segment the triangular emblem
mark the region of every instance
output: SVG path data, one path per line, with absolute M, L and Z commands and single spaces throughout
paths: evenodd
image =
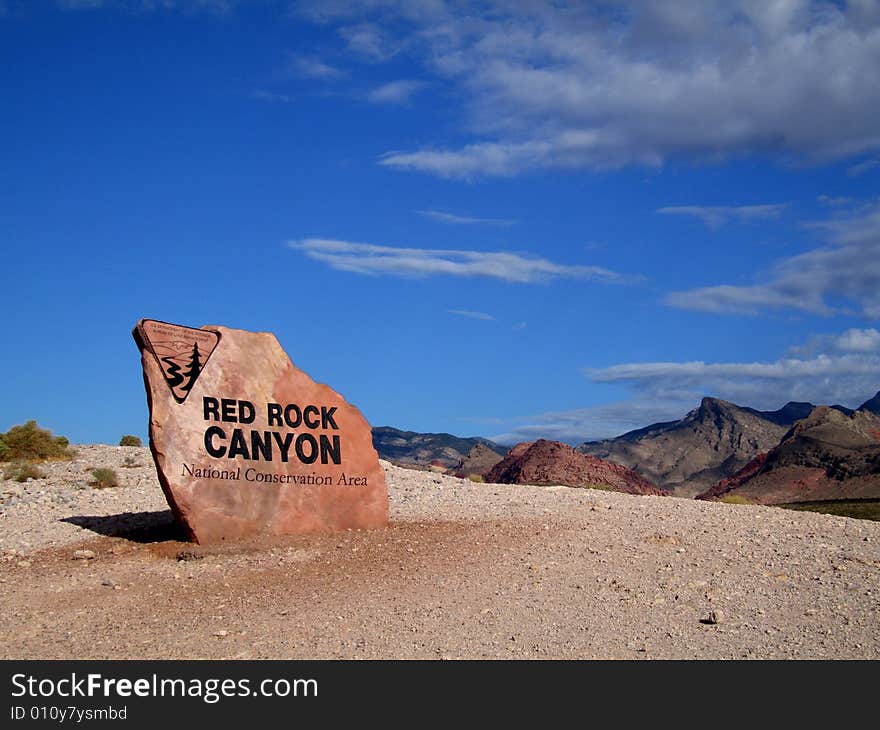
M 178 403 L 183 403 L 203 370 L 219 342 L 220 337 L 219 333 L 202 329 L 196 329 L 153 320 L 145 319 L 140 321 L 136 329 L 144 344 L 155 356 L 173 396 Z

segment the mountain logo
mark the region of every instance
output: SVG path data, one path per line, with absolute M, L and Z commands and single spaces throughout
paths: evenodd
M 219 333 L 202 329 L 196 329 L 162 322 L 154 320 L 144 319 L 138 325 L 135 331 L 156 358 L 174 398 L 179 403 L 183 403 L 206 366 L 220 339 Z

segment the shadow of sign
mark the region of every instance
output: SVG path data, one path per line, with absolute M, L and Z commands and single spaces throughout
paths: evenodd
M 185 531 L 169 509 L 160 511 L 128 512 L 112 515 L 77 515 L 64 518 L 60 520 L 108 537 L 117 537 L 144 544 L 170 541 L 189 542 Z

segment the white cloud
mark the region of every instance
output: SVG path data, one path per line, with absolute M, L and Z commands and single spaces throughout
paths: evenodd
M 880 167 L 880 159 L 875 158 L 850 166 L 847 170 L 847 175 L 851 177 L 858 177 Z
M 490 252 L 459 250 L 400 248 L 328 239 L 309 238 L 291 242 L 289 247 L 303 252 L 310 258 L 323 262 L 335 269 L 363 274 L 409 276 L 450 275 L 454 276 L 494 278 L 513 283 L 529 283 L 564 278 L 618 282 L 624 282 L 628 278 L 607 269 L 592 266 L 559 264 L 540 257 L 506 252 Z
M 327 81 L 337 81 L 346 77 L 348 72 L 330 65 L 315 57 L 298 56 L 291 59 L 290 70 L 297 76 L 304 78 Z
M 348 50 L 369 61 L 378 62 L 383 62 L 390 59 L 400 51 L 400 45 L 384 32 L 381 27 L 373 23 L 361 23 L 339 28 L 339 35 L 346 43 Z
M 820 355 L 810 360 L 786 359 L 766 363 L 756 362 L 706 363 L 702 361 L 640 363 L 616 365 L 601 369 L 587 371 L 592 381 L 601 383 L 665 381 L 692 382 L 709 382 L 721 380 L 754 378 L 769 380 L 792 380 L 813 377 L 872 374 L 880 379 L 877 360 L 858 357 L 831 357 L 827 355 Z
M 286 94 L 264 91 L 266 90 L 257 89 L 249 92 L 248 96 L 253 99 L 263 101 L 281 103 L 290 103 L 294 101 L 292 96 Z
M 717 228 L 731 221 L 744 222 L 750 222 L 778 217 L 787 206 L 787 202 L 779 204 L 772 204 L 741 206 L 670 206 L 659 208 L 657 212 L 662 214 L 691 216 L 698 219 L 709 228 Z
M 826 315 L 846 310 L 844 303 L 854 304 L 863 316 L 874 319 L 880 318 L 880 202 L 874 201 L 854 211 L 809 225 L 828 240 L 828 245 L 777 262 L 760 282 L 750 285 L 715 285 L 670 294 L 666 299 L 667 304 L 680 308 L 723 313 L 732 312 L 755 314 L 768 309 L 791 309 Z
M 843 351 L 852 352 L 871 352 L 880 351 L 880 331 L 872 328 L 868 329 L 859 329 L 853 328 L 845 332 L 836 339 L 835 344 L 836 348 Z
M 875 73 L 880 64 L 880 15 L 874 2 L 716 0 L 703 2 L 646 3 L 627 0 L 605 3 L 496 3 L 481 14 L 465 3 L 395 1 L 307 3 L 303 12 L 322 22 L 340 25 L 352 51 L 381 60 L 393 48 L 405 47 L 412 58 L 423 59 L 427 71 L 455 85 L 466 100 L 468 142 L 456 147 L 433 145 L 390 153 L 380 160 L 384 165 L 456 178 L 514 174 L 539 167 L 611 167 L 632 164 L 656 165 L 673 156 L 713 161 L 740 154 L 767 154 L 811 162 L 847 158 L 880 150 L 880 89 Z
M 185 12 L 192 12 L 205 11 L 217 13 L 228 13 L 236 4 L 241 4 L 244 0 L 55 0 L 55 5 L 64 10 L 87 10 L 105 7 L 114 8 L 133 12 L 163 10 L 179 10 Z
M 625 363 L 603 368 L 588 368 L 583 371 L 593 383 L 626 388 L 632 392 L 632 398 L 602 405 L 540 414 L 506 421 L 507 427 L 490 438 L 505 444 L 544 437 L 574 443 L 611 437 L 658 422 L 677 420 L 696 407 L 704 396 L 716 397 L 759 410 L 775 410 L 789 401 L 807 401 L 819 404 L 858 407 L 880 390 L 880 330 L 854 328 L 843 332 L 810 337 L 806 345 L 790 349 L 803 354 L 768 361 L 707 363 L 703 361 Z
M 412 96 L 426 86 L 425 82 L 414 80 L 397 80 L 382 85 L 373 90 L 368 93 L 366 98 L 373 103 L 407 104 Z
M 575 444 L 612 437 L 653 423 L 675 420 L 682 417 L 695 404 L 685 405 L 679 402 L 666 403 L 658 402 L 653 403 L 632 401 L 622 401 L 597 406 L 561 411 L 548 412 L 510 422 L 507 429 L 488 437 L 494 441 L 506 445 L 543 438 Z
M 446 212 L 433 210 L 419 210 L 419 214 L 439 222 L 454 225 L 483 225 L 505 227 L 514 225 L 518 222 L 514 219 L 484 218 L 462 216 Z
M 447 310 L 448 313 L 463 317 L 468 318 L 486 321 L 495 321 L 495 317 L 487 313 L 477 311 L 463 310 Z
M 708 363 L 701 361 L 631 363 L 584 371 L 594 383 L 625 385 L 633 389 L 641 400 L 689 403 L 696 403 L 704 395 L 711 395 L 745 405 L 765 410 L 778 408 L 789 400 L 829 404 L 839 403 L 853 408 L 880 390 L 880 353 L 848 352 L 821 353 L 809 358 L 784 358 L 767 362 L 742 362 Z
M 788 351 L 789 356 L 800 358 L 813 357 L 820 354 L 835 353 L 839 354 L 880 352 L 880 331 L 874 328 L 851 328 L 842 333 L 813 335 L 808 338 L 805 344 L 791 347 Z
M 841 196 L 831 196 L 824 194 L 822 194 L 817 197 L 817 201 L 822 204 L 831 207 L 849 206 L 857 202 L 854 198 Z
M 389 152 L 380 157 L 379 164 L 398 169 L 424 171 L 433 173 L 441 177 L 471 180 L 481 176 L 513 176 L 524 168 L 536 166 L 552 151 L 550 143 L 539 141 L 519 143 L 485 143 L 469 145 L 459 150 L 447 150 L 425 149 L 414 152 Z
M 107 4 L 106 0 L 56 0 L 56 3 L 60 8 L 72 10 L 89 9 L 97 8 Z

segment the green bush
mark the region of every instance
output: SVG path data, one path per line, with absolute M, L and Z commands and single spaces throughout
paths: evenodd
M 142 446 L 142 442 L 140 438 L 133 435 L 128 434 L 122 436 L 119 442 L 119 446 L 127 446 L 140 447 Z
M 479 483 L 483 483 L 484 482 L 484 478 L 481 474 L 477 474 L 476 473 L 468 475 L 468 479 L 473 482 Z
M 721 497 L 719 501 L 723 503 L 729 504 L 733 504 L 748 505 L 753 504 L 752 501 L 740 495 L 734 494 L 728 494 Z
M 16 463 L 9 466 L 4 472 L 4 479 L 12 479 L 18 482 L 25 482 L 29 479 L 42 479 L 46 476 L 36 465 L 29 463 Z
M 22 425 L 14 426 L 4 434 L 0 434 L 0 440 L 4 444 L 0 449 L 0 461 L 57 459 L 68 459 L 73 457 L 69 448 L 69 440 L 62 436 L 54 436 L 49 430 L 38 427 L 36 421 L 32 420 Z
M 120 486 L 117 474 L 113 469 L 107 468 L 95 468 L 90 471 L 94 479 L 90 483 L 91 486 L 102 489 Z

